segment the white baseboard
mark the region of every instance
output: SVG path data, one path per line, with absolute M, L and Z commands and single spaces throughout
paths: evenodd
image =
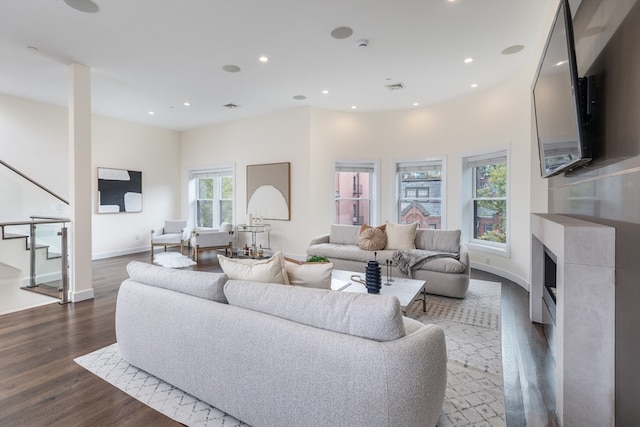
M 96 253 L 92 254 L 92 260 L 96 260 L 103 259 L 132 254 L 151 251 L 149 245 L 144 247 L 132 248 L 108 252 Z
M 522 278 L 508 271 L 494 266 L 476 262 L 471 261 L 471 268 L 487 272 L 504 278 L 514 282 L 528 292 L 529 292 L 529 283 Z
M 78 292 L 71 292 L 70 299 L 74 303 L 82 301 L 89 300 L 94 298 L 94 292 L 93 288 L 85 290 Z

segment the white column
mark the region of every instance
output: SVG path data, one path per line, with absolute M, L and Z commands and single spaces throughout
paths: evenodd
M 91 144 L 91 84 L 90 68 L 80 64 L 70 64 L 69 69 L 69 157 L 70 214 L 72 223 L 69 236 L 70 256 L 70 301 L 76 302 L 94 298 L 94 293 L 92 285 L 92 191 L 93 186 Z

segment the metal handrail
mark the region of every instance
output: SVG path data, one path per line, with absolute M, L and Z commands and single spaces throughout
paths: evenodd
M 29 287 L 33 287 L 37 286 L 36 281 L 36 246 L 35 242 L 36 230 L 37 225 L 44 224 L 53 224 L 62 223 L 61 231 L 57 234 L 61 237 L 62 264 L 61 268 L 62 280 L 62 298 L 59 304 L 65 304 L 69 302 L 68 292 L 69 288 L 68 253 L 68 230 L 65 224 L 72 221 L 68 218 L 42 217 L 33 216 L 31 221 L 18 221 L 0 222 L 0 227 L 2 231 L 2 238 L 4 238 L 5 227 L 14 226 L 29 225 L 30 273 L 30 282 Z
M 34 185 L 38 187 L 67 205 L 69 205 L 68 201 L 55 193 L 24 174 L 15 168 L 0 159 L 0 163 L 7 168 L 20 176 L 28 181 Z

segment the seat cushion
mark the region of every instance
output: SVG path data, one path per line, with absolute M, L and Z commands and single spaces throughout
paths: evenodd
M 180 244 L 182 240 L 182 234 L 170 233 L 172 234 L 165 234 L 158 236 L 153 237 L 153 239 L 152 243 L 155 244 Z

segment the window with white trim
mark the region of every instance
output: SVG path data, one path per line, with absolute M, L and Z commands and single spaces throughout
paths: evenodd
M 194 223 L 197 228 L 218 228 L 222 222 L 226 222 L 233 223 L 233 173 L 232 169 L 214 169 L 216 170 L 196 171 L 192 172 L 191 176 L 192 190 L 192 210 L 194 217 Z
M 337 161 L 334 166 L 335 178 L 335 193 L 334 224 L 354 225 L 371 224 L 376 221 L 375 214 L 374 198 L 376 183 L 375 179 L 376 173 L 376 164 L 373 162 L 361 162 L 357 161 L 343 162 Z
M 463 212 L 464 216 L 464 232 L 468 242 L 481 248 L 492 249 L 504 253 L 508 250 L 508 213 L 509 209 L 508 192 L 508 158 L 506 149 L 495 152 L 463 158 L 463 185 L 467 188 L 463 192 L 465 196 Z
M 442 159 L 432 160 L 400 162 L 396 162 L 396 214 L 397 222 L 401 224 L 419 223 L 419 228 L 438 229 L 442 228 L 443 186 L 442 172 L 443 168 Z

